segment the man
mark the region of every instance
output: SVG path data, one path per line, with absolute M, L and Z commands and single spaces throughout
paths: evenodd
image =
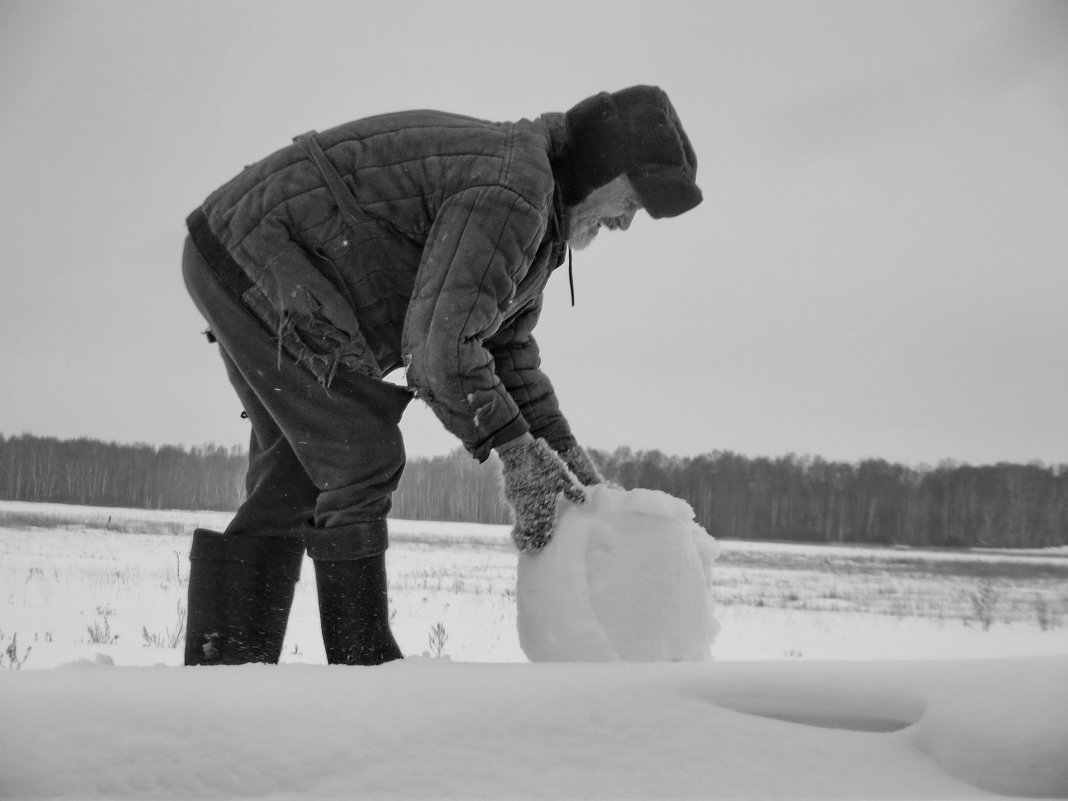
M 549 274 L 562 263 L 566 248 L 585 248 L 603 227 L 625 230 L 642 207 L 654 218 L 681 214 L 701 202 L 694 151 L 665 92 L 655 87 L 638 86 L 590 97 L 568 111 L 512 123 L 493 123 L 440 112 L 416 111 L 378 116 L 303 135 L 226 183 L 190 215 L 182 266 L 188 290 L 205 319 L 252 426 L 246 499 L 224 533 L 196 530 L 192 544 L 186 664 L 277 662 L 305 548 L 314 564 L 324 643 L 330 663 L 373 665 L 402 657 L 389 627 L 385 568 L 386 518 L 406 460 L 398 423 L 411 396 L 421 397 L 474 457 L 484 461 L 494 449 L 502 460 L 505 496 L 515 512 L 514 541 L 520 550 L 539 550 L 551 536 L 558 497 L 583 502 L 585 487 L 603 480 L 573 435 L 543 372 L 533 334 Z M 382 380 L 397 367 L 405 367 L 407 389 Z

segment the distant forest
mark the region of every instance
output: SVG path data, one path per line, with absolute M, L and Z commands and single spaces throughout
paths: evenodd
M 936 467 L 910 467 L 875 459 L 846 464 L 808 456 L 751 458 L 724 451 L 687 458 L 621 448 L 612 453 L 590 452 L 607 476 L 624 487 L 659 489 L 690 502 L 698 522 L 716 538 L 946 547 L 1046 547 L 1068 544 L 1068 465 L 1049 466 L 1038 463 L 974 466 L 945 462 Z M 211 445 L 191 448 L 106 443 L 90 439 L 63 440 L 29 435 L 0 437 L 0 499 L 129 507 L 227 510 L 236 508 L 244 496 L 245 450 Z M 411 459 L 394 500 L 394 516 L 407 519 L 507 523 L 511 514 L 499 495 L 499 463 L 494 459 L 481 466 L 461 450 L 447 456 Z

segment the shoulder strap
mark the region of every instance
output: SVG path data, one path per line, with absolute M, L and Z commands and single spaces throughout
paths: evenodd
M 317 132 L 313 130 L 294 138 L 294 142 L 301 147 L 318 169 L 324 179 L 327 186 L 333 195 L 341 213 L 353 222 L 358 222 L 363 216 L 359 210 L 359 203 L 340 176 L 318 142 L 316 136 Z

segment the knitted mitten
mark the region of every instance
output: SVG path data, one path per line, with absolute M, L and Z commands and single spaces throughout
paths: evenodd
M 513 542 L 520 551 L 537 552 L 549 542 L 555 525 L 557 501 L 561 493 L 572 502 L 581 503 L 586 500 L 585 492 L 562 460 L 543 439 L 505 449 L 500 455 L 503 466 L 504 496 L 513 509 L 515 520 L 512 532 Z
M 588 486 L 606 483 L 604 477 L 593 463 L 584 449 L 578 445 L 572 445 L 558 452 L 561 457 L 581 484 Z

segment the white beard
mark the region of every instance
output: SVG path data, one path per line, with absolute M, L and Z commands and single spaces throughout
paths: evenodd
M 572 227 L 568 241 L 568 245 L 574 250 L 582 250 L 588 246 L 597 236 L 600 229 L 600 225 L 599 221 L 595 221 L 582 220 L 572 222 Z

